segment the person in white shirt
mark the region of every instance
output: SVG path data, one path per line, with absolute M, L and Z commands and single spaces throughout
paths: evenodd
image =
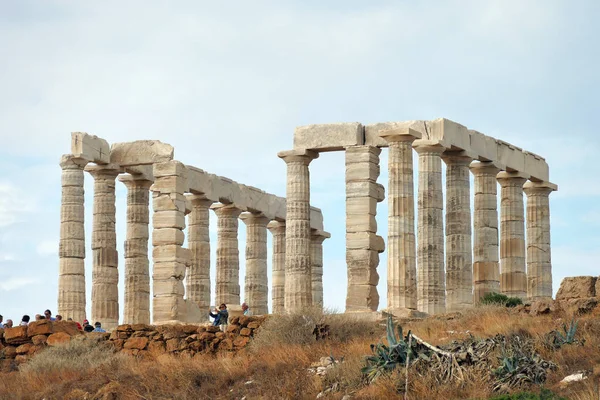
M 252 314 L 251 310 L 250 310 L 248 305 L 245 302 L 241 305 L 243 313 L 246 316 L 251 316 Z

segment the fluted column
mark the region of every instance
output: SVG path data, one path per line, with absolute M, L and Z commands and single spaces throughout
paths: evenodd
M 246 225 L 246 252 L 245 301 L 255 315 L 263 315 L 268 314 L 268 286 L 267 263 L 267 226 L 269 219 L 262 214 L 250 213 L 245 213 L 240 216 L 242 220 Z
M 149 188 L 153 182 L 147 180 L 139 179 L 134 176 L 123 176 L 118 179 L 125 184 L 128 190 L 127 199 L 127 225 L 125 247 L 125 270 L 124 313 L 123 324 L 150 324 L 150 283 L 148 249 L 149 233 Z
M 470 167 L 474 177 L 474 211 L 473 222 L 474 230 L 473 271 L 474 303 L 488 293 L 500 293 L 499 247 L 498 240 L 497 180 L 496 176 L 500 170 L 493 163 L 474 161 Z
M 285 273 L 285 311 L 290 312 L 296 312 L 312 305 L 311 272 L 311 238 L 310 215 L 310 180 L 309 165 L 312 160 L 318 157 L 318 153 L 305 150 L 293 150 L 277 153 L 286 163 L 287 167 L 286 208 L 286 250 Z
M 215 204 L 211 207 L 217 216 L 217 234 L 216 285 L 216 304 L 226 303 L 229 306 L 240 306 L 239 262 L 238 231 L 238 218 L 241 214 L 241 210 L 232 205 L 220 204 Z
M 442 157 L 446 165 L 446 253 L 446 311 L 451 312 L 463 310 L 473 306 L 473 288 L 471 226 L 470 189 L 470 175 L 469 168 L 472 158 L 461 152 L 446 152 Z
M 92 320 L 101 322 L 104 329 L 114 329 L 119 323 L 118 276 L 118 253 L 116 247 L 116 238 L 115 223 L 116 217 L 115 194 L 115 180 L 120 171 L 116 165 L 89 165 L 85 168 L 94 178 L 94 199 L 92 244 L 93 258 L 92 281 Z
M 526 180 L 515 173 L 501 172 L 496 176 L 501 186 L 500 240 L 501 283 L 500 288 L 502 293 L 508 296 L 525 299 L 527 295 L 527 289 L 525 241 L 523 186 Z
M 524 184 L 524 191 L 527 196 L 527 295 L 529 300 L 552 299 L 552 278 L 550 220 L 550 215 L 549 196 L 551 192 L 557 190 L 557 186 L 547 182 L 534 182 L 530 181 Z
M 284 300 L 285 280 L 285 258 L 286 238 L 285 240 L 286 227 L 284 222 L 276 221 L 272 221 L 266 226 L 272 234 L 273 251 L 272 258 L 272 283 L 271 287 L 272 309 L 272 314 L 281 314 L 285 312 Z
M 76 321 L 83 321 L 86 317 L 85 259 L 84 202 L 84 176 L 83 169 L 88 161 L 68 155 L 63 155 L 60 162 L 62 173 L 61 222 L 60 228 L 59 259 L 58 306 L 58 313 L 65 318 L 72 318 Z
M 414 146 L 419 155 L 418 213 L 417 248 L 417 263 L 418 267 L 417 280 L 417 306 L 419 311 L 431 314 L 445 313 L 444 243 L 443 212 L 442 160 L 440 155 L 446 150 L 442 145 L 417 141 Z
M 192 210 L 188 217 L 188 245 L 190 252 L 190 264 L 186 278 L 186 298 L 199 306 L 201 312 L 208 312 L 211 305 L 210 256 L 209 217 L 209 209 L 214 202 L 201 195 L 193 195 L 189 196 L 192 206 Z
M 380 149 L 373 146 L 350 146 L 345 149 L 346 213 L 346 261 L 348 273 L 348 285 L 346 301 L 346 311 L 377 311 L 379 303 L 379 295 L 377 289 L 379 278 L 377 270 L 379 263 L 379 254 L 385 250 L 385 244 L 383 238 L 377 235 L 377 226 L 376 219 L 377 203 L 385 198 L 384 187 L 376 182 L 380 172 L 379 159 Z
M 389 144 L 388 161 L 388 238 L 387 246 L 388 252 L 387 267 L 387 305 L 390 312 L 396 309 L 417 309 L 417 282 L 416 259 L 415 227 L 414 222 L 415 217 L 413 163 L 413 153 L 412 144 L 415 139 L 421 138 L 421 133 L 410 129 L 405 129 L 400 133 L 394 130 L 380 134 Z
M 323 244 L 324 240 L 332 236 L 327 232 L 319 231 L 313 229 L 311 237 L 311 262 L 312 266 L 311 273 L 312 283 L 311 281 L 312 291 L 312 297 L 313 305 L 321 307 L 323 306 Z

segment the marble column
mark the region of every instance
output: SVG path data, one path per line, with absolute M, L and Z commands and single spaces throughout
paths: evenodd
M 346 259 L 348 274 L 348 285 L 346 301 L 346 311 L 377 311 L 379 303 L 379 295 L 377 289 L 379 278 L 377 270 L 379 262 L 379 253 L 384 252 L 385 244 L 383 238 L 377 235 L 376 211 L 378 202 L 382 201 L 385 197 L 383 186 L 376 182 L 380 173 L 379 160 L 380 149 L 373 146 L 350 146 L 345 149 L 346 180 Z
M 502 293 L 510 297 L 518 297 L 523 299 L 527 298 L 527 283 L 526 268 L 524 211 L 523 188 L 526 179 L 519 176 L 518 173 L 501 172 L 496 176 L 501 186 L 500 240 L 501 283 L 500 288 Z
M 116 165 L 89 165 L 85 168 L 94 178 L 94 197 L 92 243 L 93 258 L 92 281 L 92 303 L 91 318 L 94 322 L 99 321 L 105 329 L 114 329 L 119 323 L 118 275 L 118 254 L 116 246 L 116 238 L 115 223 L 116 217 L 115 194 L 115 180 L 121 170 Z
M 190 262 L 190 254 L 188 249 L 183 247 L 184 240 L 186 201 L 185 194 L 188 190 L 187 179 L 187 168 L 177 160 L 154 164 L 153 169 L 155 181 L 151 188 L 153 200 L 153 215 L 152 219 L 153 227 L 152 237 L 153 249 L 152 255 L 153 261 L 152 285 L 153 289 L 153 324 L 160 324 L 178 322 L 192 322 L 187 319 L 198 321 L 195 317 L 187 314 L 194 309 L 189 309 L 184 298 L 184 280 L 187 268 Z
M 419 311 L 431 314 L 445 313 L 445 289 L 444 256 L 443 200 L 442 171 L 442 165 L 441 154 L 446 150 L 443 146 L 425 141 L 416 141 L 414 147 L 419 155 L 418 211 L 417 242 L 417 307 Z
M 276 221 L 272 221 L 266 226 L 272 234 L 273 251 L 272 258 L 272 283 L 271 287 L 272 309 L 272 314 L 283 314 L 285 311 L 284 301 L 285 277 L 285 255 L 286 241 L 285 237 L 286 229 L 285 222 Z
M 524 191 L 527 197 L 527 296 L 529 300 L 552 299 L 552 276 L 550 228 L 550 215 L 549 196 L 551 192 L 557 190 L 557 186 L 547 182 L 536 182 L 530 181 L 524 184 Z
M 489 293 L 500 293 L 500 278 L 498 232 L 497 187 L 498 183 L 496 177 L 499 170 L 493 163 L 475 161 L 469 166 L 474 176 L 474 207 L 473 224 L 474 228 L 473 273 L 474 302 L 478 302 L 483 296 Z
M 473 306 L 473 275 L 471 227 L 470 188 L 470 173 L 469 168 L 472 158 L 461 152 L 445 152 L 442 157 L 446 165 L 446 222 L 445 226 L 446 242 L 446 312 L 453 312 L 463 310 Z
M 230 308 L 240 306 L 239 261 L 238 226 L 239 226 L 238 219 L 242 211 L 233 205 L 225 204 L 214 204 L 211 208 L 218 217 L 217 224 L 216 277 L 216 305 L 224 303 Z
M 421 138 L 421 133 L 410 129 L 400 135 L 394 131 L 384 132 L 380 134 L 389 144 L 388 163 L 388 239 L 387 246 L 388 250 L 387 269 L 387 307 L 390 312 L 401 309 L 417 310 L 417 279 L 416 262 L 414 186 L 413 167 L 413 154 L 412 143 L 417 139 Z
M 323 301 L 323 241 L 331 236 L 329 233 L 313 229 L 311 237 L 311 262 L 312 266 L 311 271 L 312 300 L 314 306 L 323 307 Z
M 149 189 L 153 182 L 128 175 L 119 178 L 126 186 L 128 190 L 127 199 L 127 226 L 125 246 L 125 280 L 124 303 L 124 313 L 123 324 L 150 324 L 150 283 L 148 249 L 149 233 L 149 204 L 150 200 Z
M 318 157 L 318 153 L 306 150 L 292 150 L 278 153 L 278 156 L 286 162 L 287 168 L 286 209 L 286 250 L 285 273 L 285 298 L 284 305 L 286 312 L 297 312 L 312 305 L 311 270 L 311 238 L 310 215 L 310 180 L 309 165 L 312 160 Z
M 65 319 L 72 318 L 76 321 L 83 321 L 86 317 L 85 259 L 84 200 L 84 176 L 83 169 L 87 163 L 85 159 L 76 158 L 71 155 L 63 155 L 60 162 L 62 173 L 61 222 L 60 229 L 59 256 L 58 305 L 58 314 L 62 315 Z
M 254 315 L 264 315 L 268 314 L 268 286 L 267 263 L 267 226 L 269 219 L 262 214 L 258 213 L 243 213 L 240 218 L 246 225 L 246 251 L 245 300 Z
M 188 245 L 190 252 L 190 264 L 186 276 L 186 298 L 199 306 L 200 311 L 205 313 L 209 311 L 211 304 L 210 258 L 209 215 L 209 210 L 213 202 L 202 195 L 193 195 L 188 197 L 191 201 L 192 209 L 188 217 Z

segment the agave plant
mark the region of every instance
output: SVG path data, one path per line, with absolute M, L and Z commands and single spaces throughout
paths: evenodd
M 577 331 L 578 321 L 572 319 L 568 327 L 566 324 L 563 324 L 563 333 L 559 332 L 558 330 L 554 330 L 548 333 L 545 338 L 545 343 L 550 347 L 557 349 L 561 347 L 566 344 L 579 344 L 583 345 L 585 341 L 574 339 Z
M 372 381 L 383 374 L 391 371 L 398 366 L 406 365 L 408 358 L 413 358 L 414 354 L 412 350 L 408 345 L 407 341 L 411 334 L 410 330 L 405 338 L 403 335 L 403 330 L 399 324 L 397 328 L 398 336 L 396 336 L 395 327 L 391 316 L 387 319 L 386 332 L 386 336 L 388 345 L 381 343 L 375 344 L 371 344 L 372 355 L 366 358 L 366 366 L 360 371 L 364 374 L 368 381 Z

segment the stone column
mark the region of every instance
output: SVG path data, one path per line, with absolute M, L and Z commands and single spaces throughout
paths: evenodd
M 524 191 L 527 196 L 527 296 L 529 300 L 552 299 L 552 276 L 550 228 L 550 217 L 549 196 L 551 192 L 557 190 L 557 186 L 547 182 L 534 182 L 530 181 L 524 184 Z
M 442 160 L 440 155 L 446 150 L 443 146 L 422 140 L 415 142 L 415 149 L 419 155 L 418 213 L 417 246 L 417 263 L 418 267 L 417 280 L 417 306 L 419 311 L 431 314 L 445 313 L 444 243 L 443 212 Z
M 71 155 L 63 155 L 60 162 L 62 171 L 61 223 L 60 227 L 59 260 L 58 305 L 58 313 L 66 319 L 70 317 L 77 321 L 83 321 L 86 317 L 85 259 L 84 200 L 84 176 L 83 169 L 87 163 L 85 159 L 76 158 Z
M 525 259 L 525 237 L 524 214 L 523 187 L 526 179 L 519 176 L 518 173 L 501 172 L 496 176 L 501 186 L 500 242 L 501 283 L 500 288 L 502 293 L 508 296 L 525 299 L 527 295 L 527 283 Z
M 401 309 L 417 310 L 417 281 L 415 232 L 413 158 L 412 142 L 416 139 L 421 138 L 421 133 L 408 128 L 400 134 L 394 130 L 379 134 L 389 143 L 388 166 L 389 181 L 388 186 L 388 239 L 387 246 L 388 250 L 387 271 L 387 303 L 388 311 L 392 313 Z
M 252 213 L 245 213 L 240 216 L 247 228 L 246 241 L 246 252 L 245 301 L 252 311 L 254 315 L 264 315 L 268 314 L 268 286 L 267 263 L 267 226 L 269 219 L 262 214 Z
M 305 150 L 292 150 L 278 153 L 278 156 L 286 162 L 287 168 L 286 209 L 286 249 L 285 272 L 285 296 L 284 307 L 287 312 L 296 312 L 312 305 L 311 272 L 311 238 L 310 215 L 310 182 L 309 165 L 312 160 L 318 157 L 318 153 Z
M 209 210 L 213 202 L 202 195 L 193 195 L 189 196 L 192 206 L 192 210 L 188 217 L 188 245 L 190 252 L 190 264 L 186 278 L 186 295 L 187 299 L 198 305 L 201 312 L 207 313 L 211 305 L 210 259 L 209 215 Z
M 497 188 L 498 183 L 496 179 L 499 169 L 491 162 L 476 162 L 471 163 L 470 167 L 474 177 L 474 231 L 473 270 L 474 302 L 478 302 L 486 293 L 500 293 L 500 279 L 498 233 Z
M 312 300 L 314 306 L 322 307 L 323 305 L 323 244 L 324 240 L 332 236 L 329 233 L 313 229 L 311 237 L 311 262 L 312 266 L 311 271 Z
M 149 191 L 152 182 L 147 180 L 137 178 L 128 174 L 118 179 L 126 185 L 128 190 L 127 201 L 127 229 L 125 245 L 125 270 L 124 315 L 123 324 L 150 324 L 150 284 L 148 251 L 149 231 L 149 204 L 150 200 Z
M 470 190 L 470 175 L 469 168 L 472 158 L 461 152 L 445 152 L 442 158 L 446 164 L 446 223 L 445 228 L 446 232 L 446 311 L 451 312 L 463 310 L 473 306 L 473 287 L 471 227 Z
M 346 260 L 348 272 L 348 285 L 346 301 L 346 311 L 376 311 L 379 304 L 379 296 L 377 289 L 379 278 L 377 267 L 379 263 L 379 253 L 384 252 L 385 244 L 383 238 L 377 235 L 376 213 L 377 203 L 383 200 L 385 196 L 383 186 L 376 182 L 380 172 L 379 161 L 380 148 L 371 146 L 351 146 L 346 148 L 345 156 L 346 172 Z
M 285 312 L 284 302 L 285 276 L 285 260 L 286 240 L 285 236 L 286 230 L 285 222 L 276 221 L 272 221 L 266 226 L 272 234 L 273 251 L 272 258 L 272 284 L 271 288 L 272 304 L 272 314 L 281 314 Z
M 239 261 L 238 232 L 238 218 L 241 214 L 241 210 L 232 205 L 220 204 L 215 204 L 211 207 L 218 217 L 217 228 L 217 232 L 218 240 L 217 244 L 216 275 L 216 305 L 223 303 L 227 304 L 229 308 L 236 307 L 240 307 Z
M 120 171 L 116 165 L 88 165 L 85 170 L 89 172 L 94 178 L 94 199 L 92 244 L 93 258 L 92 281 L 92 310 L 91 318 L 94 322 L 99 321 L 105 329 L 114 329 L 119 323 L 118 277 L 118 253 L 116 247 L 116 240 L 115 221 L 116 217 L 115 194 L 115 180 Z
M 185 239 L 184 233 L 186 204 L 185 193 L 188 189 L 187 180 L 187 169 L 182 163 L 175 161 L 154 164 L 153 169 L 155 181 L 151 188 L 153 199 L 153 231 L 152 235 L 153 251 L 153 273 L 152 277 L 153 289 L 153 323 L 158 324 L 187 321 L 188 308 L 184 298 L 184 286 L 183 282 L 190 259 L 189 250 L 181 246 Z

